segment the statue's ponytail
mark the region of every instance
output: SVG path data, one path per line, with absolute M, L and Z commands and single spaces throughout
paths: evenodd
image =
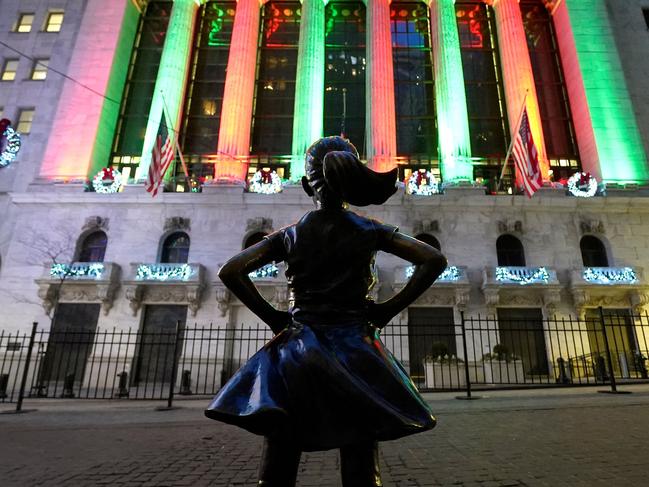
M 398 172 L 396 168 L 386 173 L 379 173 L 370 169 L 361 162 L 356 155 L 350 152 L 333 151 L 326 154 L 323 161 L 323 170 L 325 182 L 331 191 L 339 196 L 344 201 L 355 206 L 366 206 L 372 204 L 378 205 L 383 203 L 396 192 L 396 181 Z
M 319 193 L 322 201 L 334 198 L 356 206 L 366 206 L 372 204 L 383 204 L 396 190 L 396 183 L 398 172 L 396 168 L 386 173 L 378 173 L 368 168 L 360 161 L 355 147 L 348 140 L 336 136 L 319 139 L 307 150 L 305 174 L 308 193 L 315 192 Z

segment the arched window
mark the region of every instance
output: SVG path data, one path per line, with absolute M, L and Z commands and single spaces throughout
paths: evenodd
M 431 235 L 426 233 L 418 234 L 415 238 L 430 245 L 438 250 L 441 250 L 441 246 L 437 238 Z
M 168 236 L 163 243 L 160 261 L 162 263 L 187 263 L 189 254 L 190 242 L 189 236 L 183 232 L 177 232 Z
M 501 235 L 498 239 L 496 243 L 497 250 L 498 266 L 526 266 L 525 260 L 524 249 L 522 244 L 519 239 L 511 235 Z
M 260 232 L 255 232 L 247 237 L 245 240 L 244 245 L 244 249 L 252 246 L 263 240 L 263 239 L 267 234 L 268 233 Z
M 608 267 L 609 265 L 606 249 L 601 240 L 593 236 L 583 236 L 580 242 L 580 246 L 582 257 L 584 267 Z
M 103 262 L 107 244 L 107 235 L 102 231 L 96 231 L 91 233 L 84 238 L 79 247 L 77 262 Z

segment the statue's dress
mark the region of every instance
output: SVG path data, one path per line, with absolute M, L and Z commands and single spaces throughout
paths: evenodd
M 287 264 L 286 273 L 291 293 L 292 324 L 263 346 L 221 389 L 205 412 L 207 417 L 239 426 L 253 433 L 291 441 L 304 451 L 326 450 L 360 442 L 390 440 L 434 428 L 435 418 L 401 365 L 380 341 L 378 331 L 367 319 L 368 294 L 374 283 L 372 268 L 380 240 L 392 238 L 397 229 L 360 216 L 350 211 L 321 209 L 307 213 L 300 221 L 267 237 Z

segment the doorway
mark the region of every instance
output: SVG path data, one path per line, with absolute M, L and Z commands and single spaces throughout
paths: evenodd
M 181 329 L 184 330 L 187 314 L 187 305 L 146 305 L 144 309 L 144 317 L 139 338 L 138 352 L 135 359 L 135 373 L 133 377 L 133 386 L 142 383 L 166 383 L 171 382 L 174 350 L 176 346 L 176 323 L 180 322 Z M 182 348 L 182 341 L 177 349 L 179 355 Z M 182 332 L 179 337 L 182 340 Z
M 526 375 L 548 375 L 548 363 L 543 323 L 542 309 L 538 308 L 498 308 L 497 312 L 498 316 L 499 337 L 500 343 L 508 353 L 520 358 Z
M 60 303 L 57 308 L 50 332 L 44 359 L 39 370 L 39 388 L 44 388 L 46 383 L 50 381 L 63 381 L 67 379 L 77 383 L 82 381 L 88 359 L 94 343 L 98 319 L 101 305 L 96 303 Z
M 449 355 L 449 357 L 457 355 L 456 334 L 454 319 L 454 309 L 450 307 L 410 307 L 408 311 L 408 336 L 410 367 L 410 376 L 419 387 L 425 383 L 425 377 L 424 358 L 429 357 L 435 359 L 439 356 Z

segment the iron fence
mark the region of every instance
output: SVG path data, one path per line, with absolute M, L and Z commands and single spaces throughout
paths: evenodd
M 471 386 L 481 388 L 512 386 L 519 387 L 547 385 L 567 386 L 609 384 L 614 390 L 619 382 L 648 379 L 647 360 L 649 353 L 649 316 L 618 312 L 613 313 L 599 309 L 587 314 L 585 318 L 515 319 L 473 317 L 459 320 L 432 320 L 422 325 L 390 324 L 381 333 L 383 342 L 402 363 L 420 390 L 470 390 Z M 237 369 L 272 337 L 272 333 L 265 325 L 241 326 L 230 329 L 212 326 L 183 326 L 179 322 L 173 332 L 148 332 L 129 330 L 40 330 L 34 325 L 32 332 L 0 332 L 0 402 L 16 402 L 19 410 L 23 398 L 136 399 L 168 400 L 170 406 L 175 394 L 212 396 Z

